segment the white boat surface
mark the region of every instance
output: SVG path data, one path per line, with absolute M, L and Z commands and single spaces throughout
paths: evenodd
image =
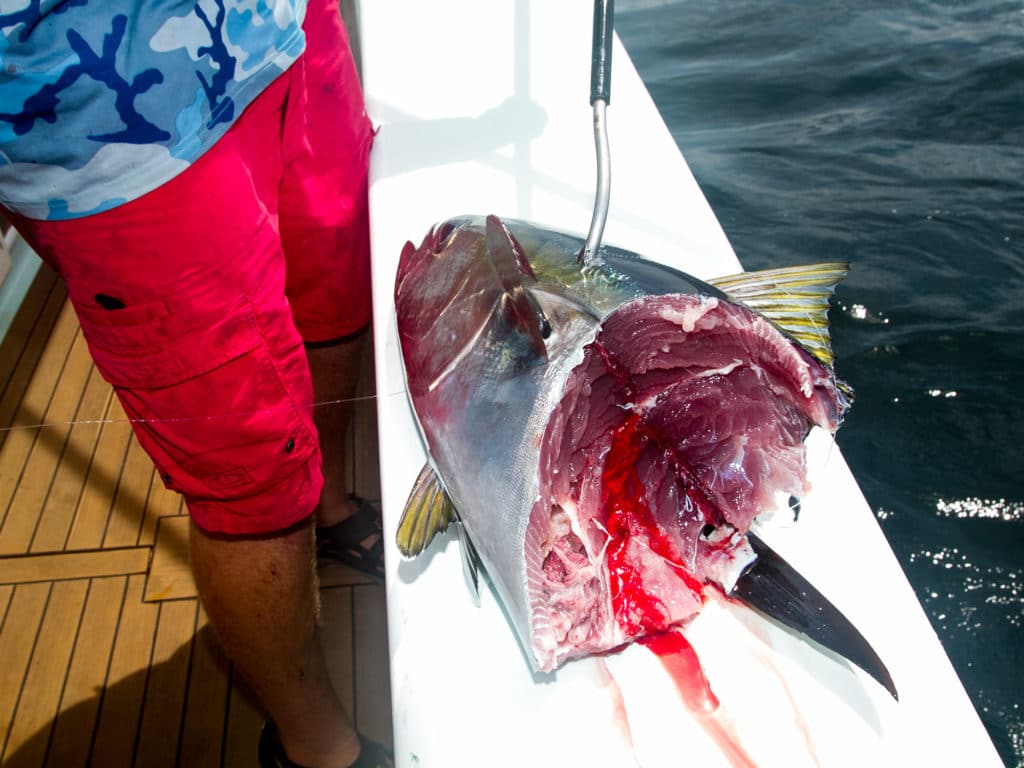
M 596 169 L 589 89 L 592 0 L 551 2 L 443 0 L 374 0 L 359 7 L 363 75 L 369 113 L 378 130 L 371 161 L 370 197 L 380 465 L 387 562 L 387 597 L 395 748 L 398 766 L 434 768 L 529 766 L 811 766 L 1002 765 L 995 749 L 836 444 L 818 431 L 809 440 L 811 494 L 804 500 L 798 522 L 776 516 L 760 534 L 834 603 L 866 637 L 886 664 L 900 693 L 898 702 L 861 670 L 762 617 L 715 597 L 686 630 L 721 706 L 710 716 L 688 711 L 656 657 L 637 644 L 607 658 L 572 661 L 550 675 L 534 675 L 493 592 L 485 588 L 478 608 L 464 585 L 458 539 L 450 530 L 415 561 L 403 561 L 393 543 L 395 528 L 425 455 L 406 396 L 395 327 L 393 292 L 398 257 L 406 240 L 418 244 L 434 223 L 462 214 L 495 214 L 587 235 L 593 204 Z M 730 244 L 621 44 L 615 39 L 608 118 L 612 164 L 611 205 L 603 240 L 705 278 L 742 270 Z M 793 264 L 814 261 L 813 254 L 793 253 Z

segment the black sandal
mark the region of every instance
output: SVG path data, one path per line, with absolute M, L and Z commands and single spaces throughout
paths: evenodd
M 265 722 L 260 736 L 258 748 L 258 757 L 260 768 L 304 768 L 289 759 L 279 741 L 276 726 L 271 720 Z M 393 751 L 380 744 L 372 741 L 357 733 L 361 747 L 359 756 L 350 768 L 394 768 L 395 764 Z
M 316 548 L 319 561 L 330 560 L 340 562 L 380 581 L 384 581 L 384 540 L 380 514 L 368 501 L 352 495 L 357 508 L 356 514 L 334 525 L 316 528 Z

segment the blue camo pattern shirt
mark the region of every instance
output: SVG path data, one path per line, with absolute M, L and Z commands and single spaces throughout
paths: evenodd
M 51 220 L 70 219 L 105 211 L 145 194 L 177 175 L 212 146 L 259 93 L 294 62 L 306 45 L 301 26 L 307 0 L 0 0 L 0 203 L 30 218 Z

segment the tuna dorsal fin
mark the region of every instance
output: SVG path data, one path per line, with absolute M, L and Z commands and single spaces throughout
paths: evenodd
M 416 557 L 428 546 L 437 533 L 444 532 L 455 516 L 454 506 L 430 465 L 426 463 L 414 483 L 398 526 L 396 542 L 401 553 L 407 557 Z
M 538 357 L 546 359 L 547 355 L 544 341 L 550 334 L 550 324 L 539 305 L 528 289 L 528 284 L 536 283 L 536 278 L 519 244 L 498 216 L 490 215 L 486 219 L 486 239 L 488 256 L 504 291 L 503 307 L 512 323 L 526 335 L 531 347 Z
M 706 281 L 727 294 L 729 298 L 759 313 L 797 341 L 821 362 L 831 367 L 834 360 L 831 344 L 827 315 L 830 299 L 836 286 L 849 271 L 849 263 L 832 262 L 750 272 L 716 278 Z

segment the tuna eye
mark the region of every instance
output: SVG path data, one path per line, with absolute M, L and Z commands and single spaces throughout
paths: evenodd
M 716 529 L 712 524 L 706 524 L 703 528 L 701 532 L 701 536 L 706 539 L 710 537 Z
M 435 230 L 433 240 L 433 253 L 437 255 L 449 247 L 457 232 L 457 227 L 450 222 L 445 222 Z
M 552 327 L 550 321 L 546 317 L 542 317 L 540 328 L 541 338 L 546 339 L 550 337 L 552 332 Z
M 438 239 L 443 241 L 447 239 L 452 232 L 456 229 L 455 225 L 450 222 L 444 222 L 439 229 L 438 234 Z

